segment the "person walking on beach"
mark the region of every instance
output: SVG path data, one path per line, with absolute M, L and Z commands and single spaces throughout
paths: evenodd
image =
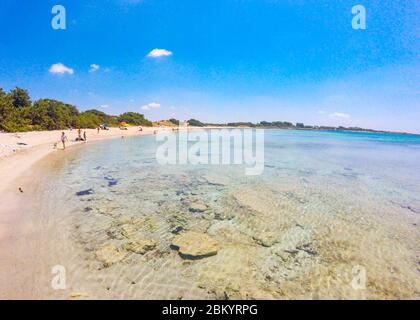
M 87 140 L 87 136 L 86 131 L 84 131 L 83 136 L 84 141 L 86 144 Z
M 67 140 L 68 140 L 66 135 L 65 132 L 62 132 L 61 139 L 61 141 L 63 145 L 63 150 L 67 149 L 66 148 L 66 145 L 65 144 Z
M 78 139 L 77 137 L 76 141 L 81 141 L 82 139 L 81 133 L 81 129 L 79 127 L 78 132 Z

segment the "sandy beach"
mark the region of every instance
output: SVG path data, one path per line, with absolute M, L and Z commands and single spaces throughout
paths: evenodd
M 28 186 L 33 183 L 34 172 L 31 169 L 36 163 L 48 155 L 57 152 L 65 152 L 60 141 L 61 130 L 55 131 L 26 132 L 22 133 L 0 133 L 0 175 L 2 178 L 0 182 L 0 191 L 3 204 L 13 203 L 10 198 L 20 193 L 19 188 L 26 190 Z M 143 131 L 139 131 L 138 127 L 132 127 L 127 130 L 121 130 L 118 128 L 111 128 L 108 130 L 102 130 L 98 133 L 96 129 L 85 129 L 87 136 L 87 142 L 75 141 L 77 134 L 77 130 L 69 130 L 65 131 L 68 138 L 66 149 L 86 145 L 103 140 L 151 134 L 157 129 L 152 127 L 147 128 L 143 128 Z M 1 214 L 0 227 L 0 239 L 4 237 L 5 231 L 4 223 L 8 218 Z M 26 183 L 24 183 L 26 177 Z
M 63 151 L 60 141 L 61 130 L 53 131 L 41 131 L 17 133 L 0 133 L 0 174 L 3 178 L 0 182 L 0 192 L 9 189 L 14 189 L 11 183 L 17 179 L 22 173 L 30 168 L 35 163 L 50 153 Z M 148 127 L 143 128 L 143 131 L 139 131 L 138 127 L 131 127 L 126 130 L 121 130 L 118 128 L 111 128 L 108 130 L 102 130 L 98 133 L 96 129 L 83 129 L 82 132 L 86 130 L 87 138 L 87 144 L 103 140 L 142 135 L 151 134 L 158 128 Z M 68 138 L 67 147 L 71 147 L 84 145 L 84 142 L 76 141 L 77 133 L 77 129 L 64 131 Z M 57 143 L 57 148 L 53 147 Z
M 144 127 L 142 132 L 136 127 L 131 127 L 126 130 L 121 130 L 117 128 L 111 128 L 107 130 L 102 130 L 98 133 L 96 129 L 85 129 L 87 136 L 87 142 L 75 141 L 77 134 L 77 130 L 65 130 L 68 139 L 66 150 L 63 150 L 60 140 L 61 130 L 14 133 L 0 133 L 0 177 L 0 201 L 2 205 L 0 209 L 0 253 L 2 257 L 0 264 L 0 279 L 3 289 L 0 294 L 0 298 L 21 297 L 32 297 L 19 294 L 26 291 L 19 284 L 5 281 L 5 279 L 10 277 L 11 272 L 17 273 L 30 266 L 31 259 L 18 260 L 14 247 L 18 249 L 20 241 L 24 241 L 26 248 L 30 249 L 30 240 L 34 229 L 32 217 L 28 216 L 30 210 L 25 210 L 25 205 L 32 205 L 31 191 L 35 190 L 42 182 L 43 176 L 41 171 L 48 170 L 46 163 L 41 163 L 43 158 L 55 153 L 63 153 L 76 147 L 88 146 L 92 143 L 104 140 L 152 134 L 159 128 Z

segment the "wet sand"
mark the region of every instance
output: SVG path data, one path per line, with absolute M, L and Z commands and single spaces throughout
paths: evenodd
M 34 198 L 47 177 L 51 164 L 59 158 L 64 156 L 75 148 L 88 146 L 92 143 L 109 139 L 153 134 L 153 132 L 159 128 L 143 127 L 143 131 L 139 131 L 137 127 L 131 127 L 126 130 L 115 128 L 108 130 L 101 130 L 98 134 L 96 129 L 86 129 L 88 143 L 74 141 L 77 135 L 77 130 L 65 130 L 68 140 L 66 150 L 62 150 L 62 145 L 59 141 L 62 130 L 52 131 L 13 133 L 0 133 L 0 195 L 0 257 L 0 287 L 0 299 L 39 298 L 39 293 L 34 283 L 35 268 L 37 264 L 37 253 L 42 251 L 39 217 L 34 216 L 34 212 L 38 211 L 36 207 L 37 202 Z

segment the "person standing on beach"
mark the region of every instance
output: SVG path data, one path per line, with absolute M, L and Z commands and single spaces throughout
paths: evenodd
M 83 136 L 84 141 L 86 144 L 87 140 L 87 136 L 86 131 L 84 131 Z
M 66 135 L 65 132 L 62 132 L 61 139 L 61 141 L 63 145 L 63 150 L 67 149 L 66 148 L 65 144 L 67 140 L 68 140 Z

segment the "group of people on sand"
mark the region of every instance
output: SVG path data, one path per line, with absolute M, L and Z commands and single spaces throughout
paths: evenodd
M 74 140 L 77 141 L 84 141 L 86 144 L 87 140 L 87 135 L 85 130 L 82 136 L 82 131 L 79 127 L 78 132 L 78 137 Z M 67 135 L 64 133 L 66 132 L 62 132 L 60 140 L 63 146 L 63 149 L 66 149 L 66 143 L 68 140 Z
M 77 132 L 78 132 L 77 139 L 76 137 L 75 141 L 84 141 L 86 144 L 87 140 L 87 134 L 84 130 L 82 135 L 82 130 L 79 128 Z M 60 140 L 63 146 L 63 149 L 66 149 L 66 143 L 68 140 L 67 136 L 65 132 L 62 132 Z M 100 130 L 109 130 L 109 128 L 103 125 L 96 127 L 98 135 L 100 132 Z M 141 126 L 140 125 L 138 131 L 143 131 L 143 127 Z M 158 134 L 158 130 L 154 130 L 154 134 Z M 54 148 L 56 148 L 56 144 L 55 143 Z M 72 131 L 72 130 L 70 127 L 70 131 Z

